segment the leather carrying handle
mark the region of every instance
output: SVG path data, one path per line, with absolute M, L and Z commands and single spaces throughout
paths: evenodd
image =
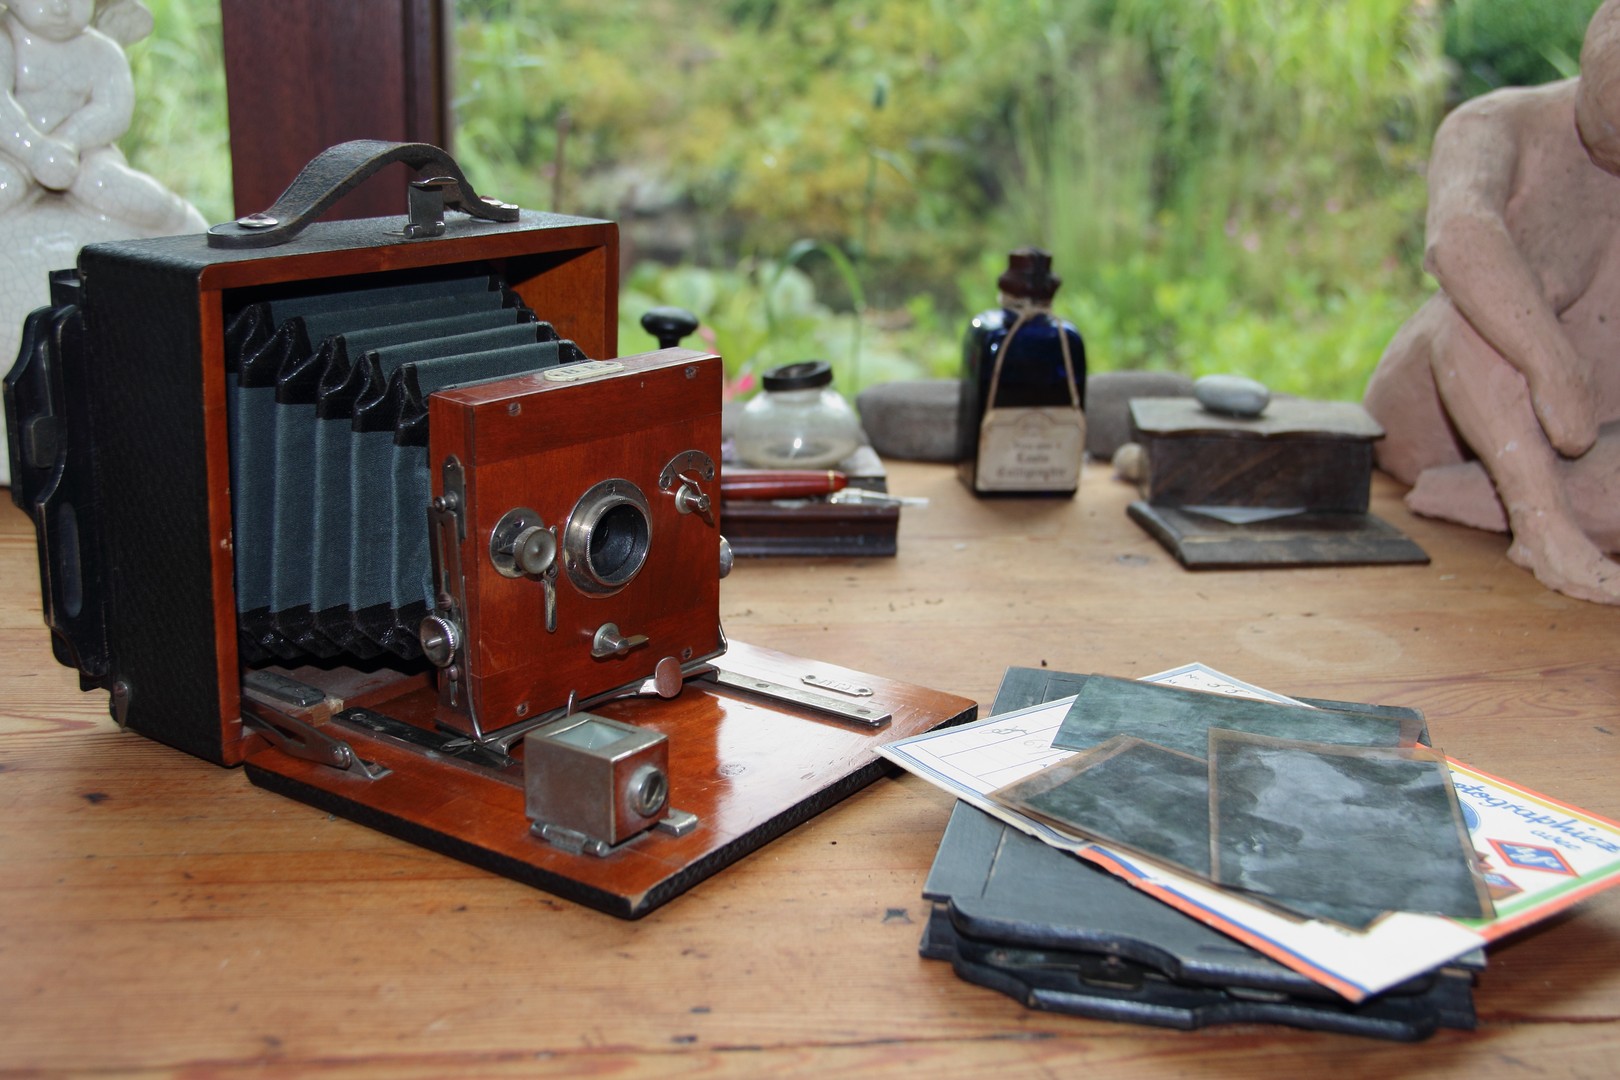
M 452 157 L 444 150 L 426 143 L 407 143 L 378 140 L 354 140 L 329 147 L 310 161 L 268 210 L 209 228 L 207 236 L 208 245 L 220 248 L 255 248 L 275 246 L 290 241 L 341 197 L 386 166 L 399 161 L 434 178 L 445 177 L 451 182 L 444 189 L 444 206 L 484 220 L 507 222 L 518 220 L 519 207 L 479 196 Z

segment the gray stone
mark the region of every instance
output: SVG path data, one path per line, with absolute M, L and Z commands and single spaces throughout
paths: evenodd
M 873 385 L 860 392 L 856 402 L 864 429 L 873 447 L 881 456 L 905 460 L 952 462 L 958 459 L 957 430 L 961 388 L 958 379 L 936 379 L 932 380 L 898 381 Z
M 1189 397 L 1193 393 L 1193 381 L 1186 376 L 1178 373 L 1142 371 L 1119 371 L 1091 374 L 1087 380 L 1086 403 L 1087 435 L 1086 450 L 1095 459 L 1110 460 L 1119 447 L 1130 440 L 1129 402 L 1132 398 Z
M 1272 398 L 1268 388 L 1255 380 L 1242 376 L 1226 374 L 1213 374 L 1201 377 L 1194 384 L 1194 395 L 1202 406 L 1213 412 L 1239 418 L 1253 418 L 1262 414 Z
M 868 387 L 857 396 L 857 404 L 866 433 L 880 455 L 900 459 L 949 462 L 957 460 L 960 383 L 954 379 L 889 382 Z M 1129 400 L 1138 397 L 1192 397 L 1193 381 L 1185 375 L 1165 372 L 1124 371 L 1091 374 L 1086 381 L 1087 454 L 1102 460 L 1111 459 L 1116 449 L 1130 438 Z

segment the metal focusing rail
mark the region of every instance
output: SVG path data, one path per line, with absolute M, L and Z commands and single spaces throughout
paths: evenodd
M 332 725 L 521 783 L 521 778 L 511 775 L 518 764 L 510 749 L 532 730 L 613 699 L 631 696 L 673 696 L 669 682 L 656 677 L 557 708 L 477 738 L 426 729 L 366 708 L 337 708 L 331 716 Z M 350 745 L 324 729 L 262 700 L 266 696 L 281 698 L 294 707 L 308 708 L 327 699 L 318 689 L 269 672 L 255 672 L 247 684 L 260 691 L 260 698 L 243 697 L 243 721 L 287 754 L 340 769 L 370 781 L 387 775 L 389 770 L 360 758 Z M 709 656 L 682 666 L 674 691 L 687 680 L 702 680 L 733 692 L 791 704 L 831 719 L 871 729 L 881 728 L 892 720 L 892 713 L 867 703 L 873 689 L 860 684 L 811 674 L 802 677 L 803 686 L 793 686 L 718 668 Z

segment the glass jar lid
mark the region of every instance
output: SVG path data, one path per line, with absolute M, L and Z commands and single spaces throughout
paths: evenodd
M 811 389 L 830 385 L 833 379 L 831 368 L 827 362 L 819 360 L 807 360 L 779 366 L 764 373 L 762 380 L 763 389 L 767 391 L 787 391 Z

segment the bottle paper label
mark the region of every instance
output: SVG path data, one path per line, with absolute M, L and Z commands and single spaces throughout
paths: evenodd
M 1085 438 L 1085 420 L 1082 411 L 1069 407 L 994 408 L 986 412 L 981 423 L 974 488 L 981 491 L 1069 491 L 1077 488 Z

